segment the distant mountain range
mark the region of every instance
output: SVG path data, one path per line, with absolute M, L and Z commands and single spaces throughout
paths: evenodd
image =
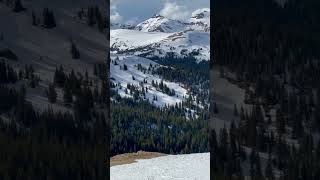
M 122 24 L 111 24 L 111 51 L 121 54 L 141 55 L 145 57 L 163 57 L 172 52 L 176 57 L 183 57 L 192 56 L 199 61 L 206 60 L 207 62 L 210 58 L 210 9 L 204 8 L 193 12 L 190 18 L 184 21 L 170 19 L 161 15 L 157 14 L 146 20 L 136 25 L 137 26 Z

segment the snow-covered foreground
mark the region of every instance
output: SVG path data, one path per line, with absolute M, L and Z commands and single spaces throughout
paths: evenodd
M 202 153 L 200 154 L 173 155 L 164 156 L 151 159 L 143 160 L 139 160 L 135 163 L 115 166 L 111 167 L 110 176 L 112 180 L 210 180 L 210 153 Z

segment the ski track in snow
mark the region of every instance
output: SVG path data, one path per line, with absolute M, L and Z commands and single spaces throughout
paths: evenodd
M 111 180 L 210 180 L 210 153 L 200 153 L 198 154 L 172 155 L 164 156 L 151 159 L 143 160 L 139 160 L 135 163 L 115 166 L 111 167 L 110 174 Z

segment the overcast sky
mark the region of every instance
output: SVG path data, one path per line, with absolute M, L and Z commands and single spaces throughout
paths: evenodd
M 195 10 L 201 8 L 210 8 L 210 0 L 111 0 L 111 21 L 114 22 L 134 24 L 142 21 L 150 17 L 155 14 L 160 14 L 173 19 L 177 19 L 181 20 L 190 17 L 191 13 Z

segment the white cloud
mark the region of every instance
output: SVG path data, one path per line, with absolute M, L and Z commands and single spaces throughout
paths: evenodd
M 110 7 L 111 11 L 110 18 L 111 23 L 121 23 L 123 19 L 123 18 L 119 13 L 117 10 L 117 7 L 118 3 L 122 0 L 111 0 L 110 3 Z
M 110 21 L 113 23 L 120 23 L 123 19 L 123 18 L 118 12 L 114 12 L 110 17 Z
M 166 17 L 173 19 L 182 20 L 188 18 L 190 15 L 191 14 L 187 7 L 182 5 L 178 5 L 176 2 L 166 1 L 164 5 L 164 7 L 160 12 L 160 14 Z
M 110 9 L 112 10 L 116 9 L 117 3 L 119 0 L 111 0 L 110 3 Z
M 111 0 L 110 3 L 111 5 L 115 5 L 120 1 L 122 0 Z

